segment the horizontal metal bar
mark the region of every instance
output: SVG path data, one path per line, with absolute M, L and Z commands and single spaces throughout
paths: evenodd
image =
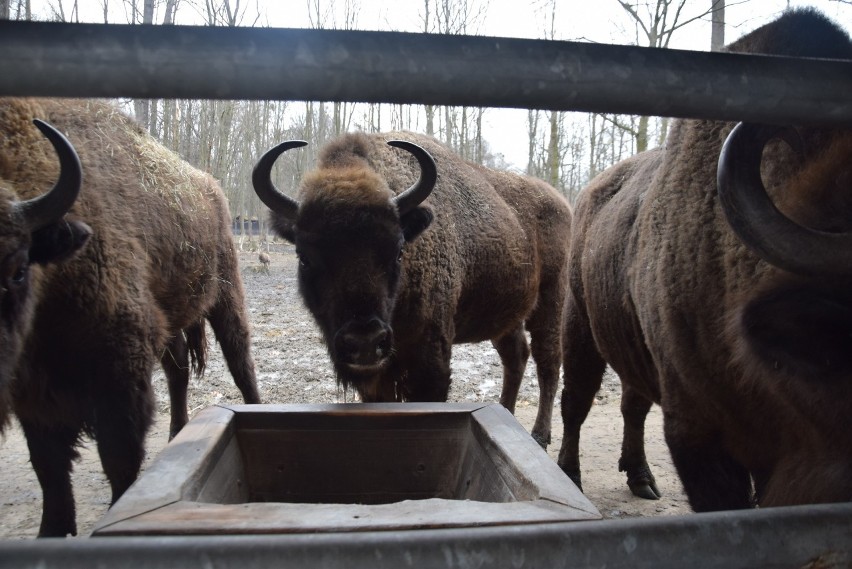
M 838 568 L 852 565 L 852 504 L 836 504 L 653 518 L 463 529 L 266 536 L 109 537 L 69 540 L 0 541 L 0 566 L 31 568 L 125 567 L 129 569 L 169 567 L 208 567 L 252 569 L 264 567 L 385 568 L 414 567 L 473 567 L 632 568 L 679 569 L 685 567 L 734 569 L 750 567 L 774 568 L 803 567 Z
M 88 97 L 182 98 L 307 100 L 507 107 L 604 112 L 762 122 L 852 125 L 852 61 L 802 59 L 722 53 L 711 53 L 584 43 L 464 36 L 380 32 L 177 26 L 143 26 L 0 21 L 0 95 Z

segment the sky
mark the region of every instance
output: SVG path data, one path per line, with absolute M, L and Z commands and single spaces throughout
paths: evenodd
M 557 0 L 553 39 L 562 40 L 637 45 L 637 30 L 617 0 Z M 471 5 L 482 10 L 482 16 L 469 24 L 467 34 L 536 39 L 545 37 L 546 13 L 541 7 L 550 3 L 543 0 L 465 0 Z M 787 7 L 814 6 L 852 32 L 852 3 L 833 0 L 726 0 L 726 20 L 725 43 L 729 43 L 776 17 Z M 495 152 L 500 152 L 513 167 L 523 170 L 527 159 L 527 111 L 515 109 L 490 109 L 483 116 L 483 134 Z M 358 6 L 355 29 L 423 32 L 422 14 L 423 0 L 348 0 Z M 239 0 L 245 11 L 243 25 L 298 28 L 312 27 L 308 7 L 318 0 Z M 690 23 L 673 34 L 669 48 L 709 51 L 710 23 L 706 17 Z M 103 1 L 109 2 L 111 23 L 127 23 L 126 7 L 130 0 L 78 0 L 81 22 L 103 22 Z M 204 6 L 204 0 L 180 0 L 177 24 L 198 24 L 203 22 L 196 5 Z M 327 18 L 325 27 L 343 27 L 345 0 L 319 0 L 322 9 L 336 8 Z M 63 1 L 67 15 L 74 0 L 31 0 L 36 17 L 47 18 L 52 7 Z M 687 20 L 705 11 L 713 0 L 687 0 L 681 19 Z M 647 0 L 632 0 L 641 9 L 651 2 Z

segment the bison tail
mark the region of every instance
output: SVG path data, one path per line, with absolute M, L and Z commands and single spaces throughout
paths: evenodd
M 206 367 L 207 342 L 204 319 L 185 329 L 185 333 L 190 360 L 192 373 L 197 377 L 201 377 Z

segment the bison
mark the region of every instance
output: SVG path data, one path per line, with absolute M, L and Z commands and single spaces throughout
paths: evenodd
M 3 299 L 0 309 L 0 318 L 4 322 L 0 329 L 0 429 L 9 422 L 11 380 L 26 338 L 31 329 L 38 292 L 31 282 L 30 267 L 62 262 L 74 256 L 87 242 L 91 235 L 91 228 L 82 221 L 64 218 L 78 196 L 82 180 L 82 170 L 77 153 L 65 136 L 48 124 L 36 119 L 34 123 L 48 139 L 55 150 L 60 166 L 59 177 L 50 192 L 22 200 L 18 198 L 23 192 L 7 180 L 0 178 L 0 217 L 4 233 L 0 238 L 0 293 Z M 11 165 L 0 163 L 0 167 L 7 170 Z M 28 188 L 31 194 L 36 188 Z M 0 152 L 0 161 L 5 157 Z
M 75 508 L 69 473 L 82 435 L 94 437 L 115 502 L 136 478 L 144 455 L 144 438 L 154 414 L 151 373 L 158 360 L 166 372 L 172 403 L 172 435 L 186 422 L 186 390 L 191 365 L 202 371 L 206 353 L 205 320 L 210 323 L 245 402 L 259 403 L 249 341 L 249 329 L 225 196 L 213 178 L 196 170 L 150 138 L 139 126 L 108 103 L 82 100 L 0 99 L 0 175 L 4 292 L 0 316 L 16 325 L 3 331 L 21 345 L 20 350 L 4 347 L 4 383 L 11 377 L 11 406 L 23 429 L 44 498 L 39 536 L 76 535 Z M 58 187 L 82 185 L 75 202 L 72 189 L 48 192 L 49 198 L 36 197 L 57 175 L 57 160 L 32 124 L 34 117 L 45 120 L 67 135 L 83 166 L 75 165 L 70 149 L 56 142 L 61 164 Z M 54 205 L 35 206 L 47 198 Z
M 692 507 L 696 512 L 852 500 L 852 493 L 852 359 L 852 128 L 777 127 L 702 120 L 681 120 L 674 123 L 665 147 L 635 156 L 600 174 L 582 193 L 576 205 L 569 265 L 569 297 L 566 303 L 562 408 L 565 432 L 558 463 L 579 485 L 578 437 L 607 362 L 619 374 L 623 385 L 624 438 L 620 466 L 634 492 L 649 498 L 659 494 L 643 454 L 644 419 L 653 401 L 662 406 L 666 442 Z M 729 46 L 731 52 L 852 59 L 852 42 L 842 30 L 816 11 L 790 11 Z
M 355 389 L 363 401 L 447 401 L 451 380 L 450 360 L 452 344 L 491 340 L 503 364 L 502 404 L 512 412 L 530 351 L 536 363 L 540 388 L 540 403 L 532 435 L 543 446 L 550 441 L 551 418 L 561 360 L 561 325 L 571 213 L 569 205 L 551 186 L 529 177 L 492 170 L 459 158 L 431 137 L 397 131 L 384 134 L 349 133 L 329 143 L 321 150 L 317 168 L 302 178 L 299 203 L 278 191 L 270 179 L 271 168 L 279 154 L 306 143 L 287 141 L 266 152 L 254 169 L 253 182 L 257 195 L 271 210 L 271 225 L 277 233 L 295 245 L 299 260 L 298 279 L 300 294 L 320 328 L 341 385 Z

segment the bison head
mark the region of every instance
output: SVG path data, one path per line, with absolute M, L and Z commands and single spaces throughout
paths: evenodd
M 732 336 L 736 338 L 734 357 L 749 378 L 764 378 L 768 388 L 778 393 L 789 404 L 790 422 L 796 421 L 796 414 L 804 419 L 801 434 L 816 457 L 812 463 L 790 458 L 791 463 L 779 465 L 787 480 L 803 481 L 791 496 L 790 485 L 765 483 L 758 488 L 767 504 L 849 500 L 849 454 L 831 455 L 822 446 L 849 440 L 847 418 L 852 408 L 852 137 L 847 132 L 819 138 L 778 127 L 742 124 L 734 128 L 723 147 L 718 168 L 718 189 L 721 205 L 731 228 L 744 244 L 774 269 L 759 272 L 761 279 L 742 293 L 746 296 L 729 321 Z M 761 177 L 762 156 L 769 141 L 777 137 L 787 140 L 801 159 L 801 166 L 778 187 L 780 209 L 770 200 Z M 812 431 L 821 435 L 813 440 L 806 439 Z
M 62 134 L 46 123 L 36 120 L 35 124 L 53 145 L 60 161 L 60 175 L 55 185 L 49 192 L 31 199 L 19 201 L 18 195 L 32 192 L 19 182 L 0 181 L 0 271 L 0 345 L 2 349 L 0 365 L 0 394 L 5 393 L 31 323 L 37 293 L 31 279 L 31 265 L 59 262 L 70 257 L 86 243 L 92 231 L 85 223 L 65 220 L 64 217 L 76 200 L 82 181 L 82 169 L 74 148 Z M 0 424 L 3 418 L 3 410 L 0 408 Z
M 724 213 L 735 234 L 760 258 L 783 271 L 751 292 L 738 317 L 742 337 L 746 339 L 750 350 L 772 369 L 786 372 L 794 376 L 811 378 L 852 377 L 852 136 L 838 135 L 831 142 L 807 145 L 793 129 L 741 123 L 732 130 L 721 152 L 718 170 L 718 192 Z M 803 158 L 799 173 L 787 180 L 783 188 L 787 216 L 773 204 L 761 179 L 761 160 L 766 144 L 775 137 L 786 139 Z M 809 226 L 800 225 L 799 220 L 807 221 Z
M 253 172 L 253 185 L 258 196 L 272 211 L 272 221 L 276 232 L 295 244 L 299 260 L 298 277 L 300 293 L 321 329 L 339 378 L 344 385 L 355 387 L 365 400 L 388 399 L 389 394 L 378 395 L 378 377 L 390 364 L 394 343 L 391 322 L 404 264 L 404 246 L 415 239 L 433 220 L 431 210 L 420 205 L 430 194 L 436 183 L 437 172 L 434 160 L 424 149 L 410 142 L 394 140 L 387 144 L 407 151 L 417 159 L 420 169 L 419 179 L 411 187 L 396 195 L 381 176 L 361 160 L 356 159 L 328 165 L 306 175 L 302 183 L 302 203 L 283 195 L 274 187 L 270 176 L 273 163 L 286 150 L 305 145 L 301 140 L 285 142 L 268 151 L 260 160 Z

